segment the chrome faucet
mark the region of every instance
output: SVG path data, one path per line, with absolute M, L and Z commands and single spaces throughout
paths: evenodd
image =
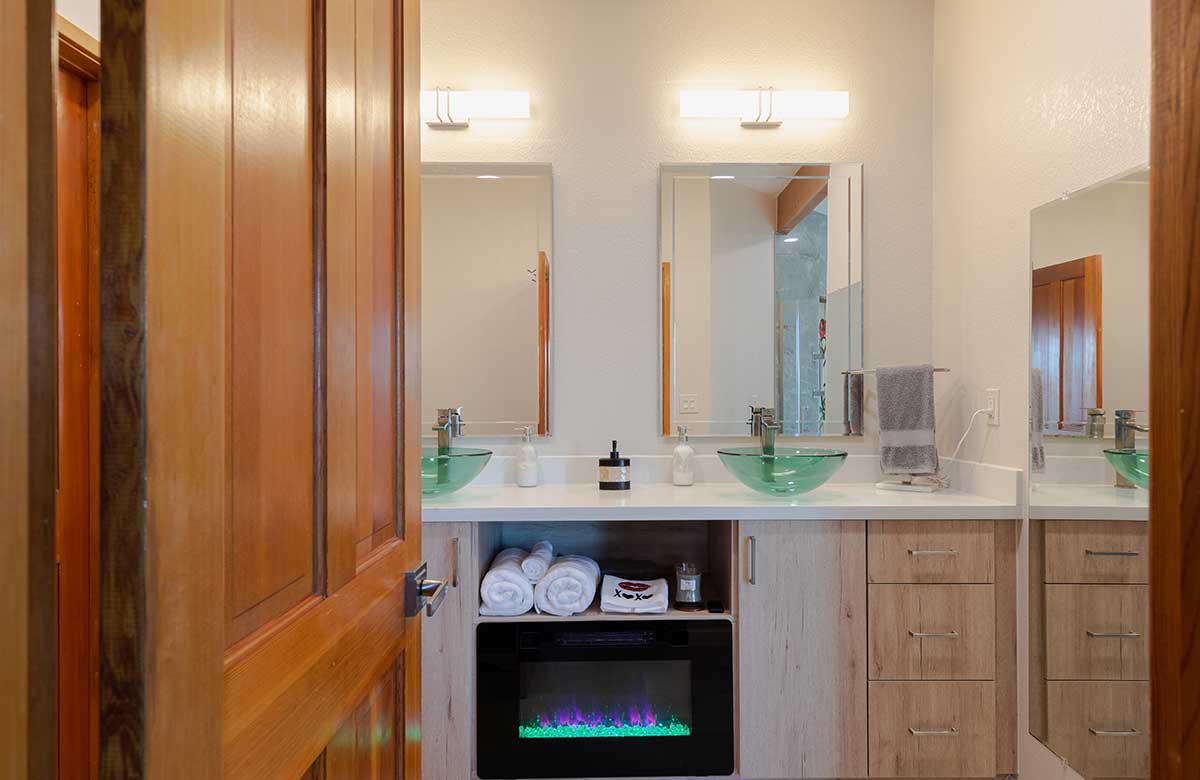
M 431 429 L 437 433 L 437 445 L 440 450 L 445 450 L 450 448 L 453 439 L 461 436 L 463 423 L 461 418 L 462 412 L 462 407 L 452 407 L 438 409 L 438 423 Z
M 1149 433 L 1149 426 L 1138 424 L 1135 420 L 1136 411 L 1125 409 L 1120 409 L 1115 412 L 1116 427 L 1115 442 L 1115 449 L 1134 449 L 1136 442 L 1136 432 Z M 1118 472 L 1116 476 L 1115 486 L 1121 488 L 1132 488 L 1136 486 Z
M 751 405 L 750 410 L 751 416 L 747 423 L 751 428 L 751 435 L 760 439 L 763 455 L 775 455 L 775 449 L 776 437 L 781 427 L 775 420 L 775 409 L 767 407 L 758 407 Z

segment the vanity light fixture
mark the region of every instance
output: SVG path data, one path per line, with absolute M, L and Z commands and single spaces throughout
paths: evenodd
M 680 95 L 680 116 L 686 118 L 739 118 L 743 127 L 750 129 L 777 128 L 787 119 L 843 119 L 849 114 L 849 93 L 845 91 L 812 91 L 778 90 L 769 87 L 750 90 L 681 90 Z
M 438 87 L 433 90 L 422 91 L 420 97 L 420 112 L 428 127 L 435 129 L 466 129 L 472 119 L 527 119 L 530 115 L 530 94 L 526 91 L 474 91 L 454 90 L 444 87 Z

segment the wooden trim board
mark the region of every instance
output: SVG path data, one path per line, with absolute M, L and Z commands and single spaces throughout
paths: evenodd
M 1150 381 L 1151 443 L 1157 464 L 1151 476 L 1150 509 L 1152 736 L 1152 776 L 1157 780 L 1184 780 L 1200 776 L 1200 658 L 1200 569 L 1194 563 L 1200 542 L 1200 244 L 1200 87 L 1200 0 L 1152 0 L 1151 209 L 1150 294 L 1155 306 L 1150 323 Z

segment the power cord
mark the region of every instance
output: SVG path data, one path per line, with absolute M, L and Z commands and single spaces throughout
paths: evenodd
M 981 408 L 974 412 L 969 421 L 967 428 L 958 443 L 949 461 L 956 460 L 961 449 L 972 429 L 975 421 L 979 415 L 988 413 L 988 408 Z M 934 478 L 940 488 L 948 488 L 950 483 L 948 479 L 943 475 L 941 467 L 938 473 Z

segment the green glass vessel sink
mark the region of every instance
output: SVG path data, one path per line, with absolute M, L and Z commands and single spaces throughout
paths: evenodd
M 436 447 L 423 447 L 421 462 L 422 494 L 426 496 L 435 496 L 448 494 L 460 489 L 474 480 L 488 463 L 492 455 L 490 450 L 482 449 L 453 447 L 441 450 Z
M 1149 451 L 1145 449 L 1105 449 L 1104 453 L 1107 460 L 1119 474 L 1143 489 L 1149 489 Z
M 847 451 L 819 448 L 796 448 L 776 447 L 773 455 L 764 453 L 760 446 L 718 449 L 719 458 L 725 466 L 740 482 L 761 493 L 772 495 L 794 495 L 810 491 L 825 483 L 842 465 L 847 457 Z

